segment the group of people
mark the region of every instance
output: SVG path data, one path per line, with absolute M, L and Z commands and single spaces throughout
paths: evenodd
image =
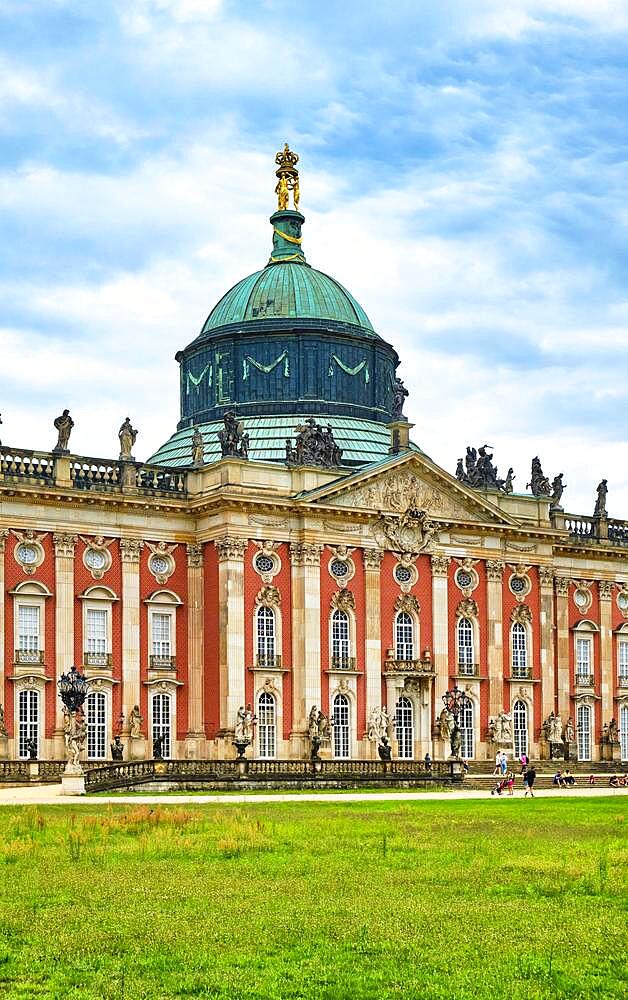
M 515 774 L 513 770 L 508 768 L 508 759 L 505 751 L 498 751 L 495 758 L 495 766 L 494 775 L 499 775 L 500 779 L 491 790 L 491 795 L 502 795 L 505 791 L 509 795 L 514 795 Z M 530 796 L 534 797 L 533 789 L 536 779 L 536 769 L 530 762 L 527 754 L 521 753 L 519 760 L 524 790 L 524 797 Z
M 574 787 L 576 784 L 575 778 L 571 773 L 569 769 L 563 770 L 565 771 L 558 770 L 553 777 L 552 785 L 556 787 Z

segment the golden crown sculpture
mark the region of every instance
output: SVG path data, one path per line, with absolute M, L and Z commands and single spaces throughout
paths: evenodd
M 289 149 L 288 143 L 284 143 L 284 149 L 276 154 L 275 161 L 277 165 L 276 175 L 278 180 L 275 190 L 278 198 L 278 211 L 284 211 L 288 209 L 290 191 L 292 191 L 294 207 L 298 212 L 300 194 L 299 185 L 299 175 L 296 165 L 299 159 L 299 155 Z

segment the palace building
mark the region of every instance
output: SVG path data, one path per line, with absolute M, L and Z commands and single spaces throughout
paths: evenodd
M 171 437 L 146 463 L 133 457 L 136 433 L 127 417 L 120 429 L 120 456 L 101 460 L 71 452 L 72 418 L 67 411 L 54 421 L 60 439 L 50 453 L 0 445 L 0 757 L 58 760 L 64 756 L 64 718 L 56 681 L 75 664 L 88 678 L 86 758 L 92 762 L 110 758 L 110 741 L 121 733 L 126 759 L 151 758 L 157 738 L 166 758 L 231 759 L 239 712 L 248 705 L 253 718 L 250 757 L 300 759 L 310 755 L 309 719 L 314 708 L 330 720 L 329 754 L 338 758 L 376 759 L 376 728 L 389 715 L 393 757 L 446 759 L 451 753 L 442 696 L 455 686 L 467 695 L 459 721 L 462 757 L 492 759 L 497 745 L 539 758 L 560 740 L 573 760 L 628 760 L 628 522 L 607 517 L 605 481 L 592 515 L 571 515 L 562 508 L 562 478 L 549 482 L 535 458 L 530 493 L 513 493 L 512 474 L 499 478 L 487 446 L 469 449 L 452 476 L 412 441 L 403 409 L 406 390 L 396 376 L 399 357 L 348 290 L 305 260 L 295 154 L 286 147 L 276 160 L 278 210 L 271 216 L 272 248 L 266 264 L 233 286 L 212 309 L 199 334 L 176 354 L 180 375 L 180 419 Z

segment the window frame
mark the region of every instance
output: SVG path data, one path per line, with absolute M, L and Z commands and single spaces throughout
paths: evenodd
M 352 748 L 352 700 L 346 692 L 337 692 L 333 697 L 332 702 L 333 734 L 332 738 L 334 759 L 350 759 Z M 337 709 L 342 709 L 343 722 L 337 721 Z M 343 720 L 346 714 L 346 721 Z
M 395 707 L 394 727 L 399 759 L 414 759 L 415 725 L 415 714 L 413 702 L 406 694 L 401 694 L 398 698 Z
M 277 697 L 272 693 L 264 690 L 258 693 L 256 714 L 257 718 L 257 733 L 258 755 L 260 759 L 276 759 L 277 753 L 277 738 L 278 710 Z M 267 721 L 270 709 L 271 721 Z
M 108 739 L 110 731 L 110 713 L 109 706 L 110 700 L 106 691 L 99 690 L 89 691 L 86 700 L 85 716 L 87 727 L 86 755 L 88 760 L 106 760 L 108 756 Z M 102 721 L 98 718 L 94 721 L 90 721 L 90 704 L 92 699 L 99 705 L 103 705 Z M 96 746 L 100 741 L 102 746 L 102 753 L 91 753 L 91 747 L 95 742 Z
M 35 741 L 37 745 L 37 757 L 40 757 L 41 751 L 44 700 L 40 689 L 32 687 L 23 686 L 16 693 L 15 705 L 16 719 L 17 755 L 19 760 L 29 760 L 29 753 L 24 747 L 26 740 L 33 738 L 33 730 L 35 735 Z M 22 720 L 22 706 L 23 696 L 31 696 L 35 698 L 27 698 L 27 712 Z M 33 702 L 36 707 L 36 718 L 33 722 L 31 716 L 31 709 Z
M 398 662 L 411 662 L 417 659 L 417 623 L 412 613 L 405 609 L 400 609 L 395 614 L 393 625 L 393 647 L 395 654 L 395 660 Z M 410 641 L 402 636 L 405 629 L 406 635 L 410 634 Z M 409 649 L 411 655 L 405 655 Z

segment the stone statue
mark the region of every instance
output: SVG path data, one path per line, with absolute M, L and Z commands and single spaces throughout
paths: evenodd
M 456 472 L 455 474 L 457 479 L 462 482 L 465 482 L 465 473 L 463 463 L 463 459 L 459 458 L 457 463 Z
M 133 461 L 132 448 L 136 441 L 138 431 L 132 427 L 129 417 L 127 416 L 120 428 L 118 433 L 120 444 L 120 450 L 119 461 Z
M 450 738 L 451 756 L 457 758 L 460 756 L 462 739 L 461 738 L 461 731 L 456 721 L 454 720 Z
M 467 445 L 465 460 L 458 459 L 456 471 L 456 478 L 465 484 L 474 488 L 485 489 L 495 489 L 508 493 L 512 493 L 512 484 L 514 477 L 512 468 L 508 469 L 507 479 L 499 478 L 497 469 L 493 463 L 493 454 L 488 450 L 492 447 L 486 444 L 477 449 Z
M 445 708 L 443 708 L 440 714 L 438 722 L 439 734 L 440 739 L 445 742 L 450 739 L 453 722 L 453 715 Z
M 74 422 L 69 413 L 69 409 L 65 409 L 61 415 L 54 420 L 54 426 L 58 433 L 58 439 L 52 453 L 67 453 L 69 439 Z
M 144 720 L 138 705 L 134 705 L 129 715 L 129 720 L 130 738 L 137 738 L 141 737 L 141 726 Z
M 87 736 L 87 726 L 84 713 L 81 708 L 75 712 L 70 712 L 64 705 L 64 738 L 69 767 L 75 769 L 80 768 L 80 755 L 83 749 Z
M 218 433 L 221 449 L 221 453 L 222 457 L 234 457 L 248 459 L 249 437 L 243 430 L 243 423 L 238 419 L 233 411 L 227 411 L 223 417 L 224 427 Z
M 563 730 L 561 717 L 551 712 L 549 716 L 545 721 L 543 725 L 543 729 L 546 741 L 550 744 L 550 759 L 562 756 L 563 744 Z
M 613 717 L 608 724 L 608 744 L 616 744 L 620 743 L 619 738 L 618 726 L 615 718 Z
M 195 468 L 203 467 L 204 463 L 204 443 L 202 435 L 197 426 L 194 430 L 191 441 L 192 455 L 192 463 Z
M 608 491 L 607 480 L 603 479 L 599 484 L 597 488 L 597 497 L 593 517 L 607 518 L 606 500 Z
M 403 413 L 404 401 L 410 395 L 402 380 L 396 377 L 393 393 L 392 416 L 393 420 L 400 420 L 405 419 Z
M 552 479 L 552 492 L 551 494 L 552 506 L 557 507 L 559 506 L 562 495 L 566 486 L 563 482 L 563 473 L 561 473 Z
M 392 747 L 388 738 L 385 734 L 378 744 L 377 748 L 380 759 L 384 761 L 390 761 L 392 754 Z
M 8 736 L 6 725 L 5 716 L 4 706 L 0 704 L 0 738 Z
M 28 738 L 25 742 L 25 748 L 28 754 L 28 758 L 31 760 L 37 760 L 37 756 L 38 752 L 37 743 L 34 739 Z
M 235 728 L 234 741 L 236 742 L 251 743 L 253 732 L 253 724 L 255 720 L 250 703 L 246 707 L 242 706 L 238 709 Z
M 286 442 L 286 464 L 320 466 L 328 468 L 337 468 L 341 463 L 342 451 L 335 442 L 332 426 L 328 424 L 326 428 L 321 427 L 313 417 L 308 417 L 304 422 L 296 427 L 296 436 L 294 446 L 289 438 Z
M 531 471 L 531 478 L 530 483 L 526 484 L 526 488 L 530 488 L 534 496 L 539 497 L 550 497 L 552 493 L 552 488 L 548 478 L 544 476 L 540 460 L 538 456 L 532 458 Z
M 153 759 L 158 760 L 163 759 L 163 753 L 164 737 L 157 735 L 153 740 Z
M 123 753 L 124 747 L 119 734 L 114 737 L 114 741 L 110 745 L 111 752 L 111 756 L 113 761 L 123 761 Z
M 566 743 L 570 744 L 575 742 L 575 727 L 573 717 L 569 716 L 569 717 L 565 726 L 564 739 Z
M 509 494 L 513 494 L 513 481 L 515 477 L 513 473 L 513 469 L 511 466 L 508 470 L 506 480 L 498 480 L 498 486 L 502 489 L 504 493 Z
M 317 717 L 318 736 L 321 741 L 329 740 L 331 737 L 331 729 L 328 717 L 320 710 Z
M 388 737 L 390 730 L 390 719 L 386 710 L 384 707 L 375 707 L 371 712 L 368 724 L 368 738 L 371 742 L 380 743 L 384 737 Z
M 493 730 L 492 741 L 498 744 L 507 744 L 512 743 L 511 715 L 502 710 L 493 721 Z
M 311 709 L 308 718 L 308 732 L 309 738 L 318 737 L 318 708 L 315 704 Z

